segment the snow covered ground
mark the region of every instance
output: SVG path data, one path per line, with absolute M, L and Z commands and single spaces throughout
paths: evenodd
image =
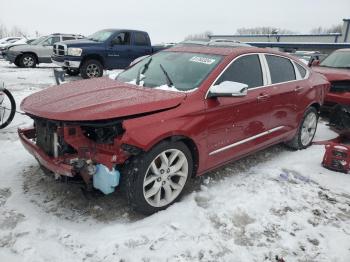
M 324 153 L 324 146 L 315 145 L 306 150 L 293 152 L 280 145 L 268 149 L 221 168 L 193 181 L 183 199 L 166 210 L 148 217 L 141 216 L 129 209 L 119 192 L 108 196 L 83 194 L 79 184 L 65 184 L 43 174 L 34 158 L 24 150 L 17 138 L 16 131 L 17 127 L 31 124 L 30 118 L 17 114 L 12 124 L 0 132 L 0 261 L 169 261 L 276 261 L 276 256 L 283 257 L 285 261 L 328 261 L 350 262 L 350 175 L 333 172 L 323 168 L 320 164 Z M 52 65 L 43 65 L 35 69 L 19 69 L 0 60 L 0 78 L 13 93 L 18 105 L 25 96 L 54 84 Z M 322 140 L 336 137 L 321 121 L 316 140 Z

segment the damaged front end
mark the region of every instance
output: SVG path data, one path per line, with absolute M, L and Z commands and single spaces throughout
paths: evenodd
M 106 122 L 66 122 L 56 121 L 38 118 L 33 117 L 34 121 L 34 127 L 29 129 L 18 129 L 20 139 L 25 148 L 37 159 L 40 164 L 54 173 L 56 177 L 64 176 L 71 177 L 80 176 L 87 185 L 93 186 L 106 194 L 112 193 L 119 182 L 120 173 L 117 169 L 118 165 L 123 164 L 132 153 L 128 152 L 128 145 L 122 145 L 121 138 L 124 132 L 121 120 L 110 121 Z

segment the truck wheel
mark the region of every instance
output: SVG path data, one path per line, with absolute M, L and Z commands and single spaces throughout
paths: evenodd
M 82 78 L 86 79 L 90 78 L 101 77 L 103 74 L 103 67 L 101 63 L 99 61 L 95 60 L 88 60 L 84 62 L 80 69 L 80 73 L 82 77 Z
M 317 110 L 313 107 L 309 107 L 305 112 L 299 127 L 297 133 L 294 138 L 290 141 L 286 143 L 288 146 L 295 150 L 304 149 L 311 145 L 316 132 L 317 125 L 318 121 L 318 114 Z
M 14 63 L 17 67 L 21 67 L 21 65 L 18 60 L 17 58 L 16 61 Z
M 67 68 L 66 70 L 65 68 L 65 73 L 71 76 L 75 76 L 79 75 L 80 72 L 79 69 L 73 69 Z
M 193 168 L 193 162 L 191 153 L 186 145 L 181 142 L 168 142 L 164 141 L 149 151 L 136 156 L 125 165 L 122 172 L 122 186 L 130 205 L 137 211 L 147 215 L 154 213 L 161 210 L 165 209 L 180 198 L 188 181 L 192 174 Z
M 19 60 L 19 63 L 21 67 L 32 68 L 36 67 L 36 57 L 32 54 L 23 54 Z

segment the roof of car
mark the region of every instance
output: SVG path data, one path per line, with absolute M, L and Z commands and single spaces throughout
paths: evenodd
M 119 28 L 121 29 L 111 28 L 106 28 L 108 29 L 99 30 L 102 31 L 111 31 L 115 32 L 122 31 L 129 31 L 138 32 L 147 33 L 144 31 L 131 29 Z
M 336 50 L 337 52 L 341 51 L 341 52 L 345 51 L 343 52 L 349 52 L 350 50 L 350 48 L 344 48 Z
M 210 46 L 188 45 L 179 45 L 165 50 L 163 51 L 185 52 L 195 53 L 210 54 L 214 55 L 231 56 L 236 56 L 247 53 L 268 53 L 280 55 L 288 57 L 294 60 L 296 58 L 285 53 L 268 48 L 261 48 L 249 46 L 226 47 L 216 46 Z

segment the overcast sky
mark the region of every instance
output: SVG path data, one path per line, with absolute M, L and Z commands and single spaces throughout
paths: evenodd
M 214 0 L 208 1 L 202 0 L 150 0 L 146 1 L 140 0 L 59 0 L 0 0 L 0 22 L 10 27 L 15 25 L 24 29 L 31 34 L 38 30 L 41 34 L 48 34 L 53 32 L 76 33 L 87 35 L 104 28 L 123 28 L 145 30 L 149 32 L 153 43 L 182 41 L 188 35 L 202 32 L 209 30 L 216 34 L 234 34 L 238 28 L 245 27 L 270 26 L 287 29 L 301 33 L 307 33 L 313 28 L 320 26 L 327 27 L 341 23 L 343 18 L 350 18 L 350 0 L 241 0 L 237 1 L 231 0 Z

